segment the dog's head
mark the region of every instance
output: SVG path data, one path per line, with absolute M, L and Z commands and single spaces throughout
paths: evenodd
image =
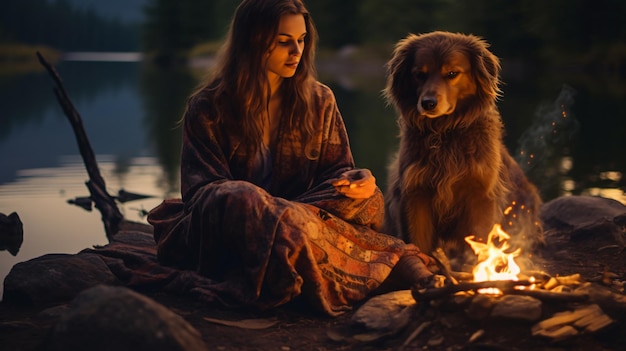
M 480 38 L 472 35 L 437 31 L 419 35 L 412 34 L 398 42 L 391 59 L 387 64 L 387 83 L 384 93 L 389 102 L 395 106 L 409 124 L 418 124 L 420 120 L 442 118 L 468 118 L 480 111 L 493 106 L 500 93 L 499 83 L 500 65 L 499 59 L 488 50 L 488 44 Z

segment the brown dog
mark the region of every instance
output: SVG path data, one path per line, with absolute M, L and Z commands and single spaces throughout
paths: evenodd
M 389 167 L 388 186 L 385 196 L 385 231 L 415 244 L 427 253 L 440 246 L 453 255 L 469 247 L 463 239 L 471 234 L 484 241 L 495 224 L 499 222 L 512 237 L 509 243 L 519 246 L 525 243 L 535 244 L 543 242 L 542 232 L 537 212 L 541 202 L 537 189 L 527 179 L 523 171 L 509 153 L 502 141 L 503 124 L 495 102 L 500 94 L 500 60 L 488 50 L 488 44 L 476 36 L 445 32 L 434 32 L 420 35 L 410 35 L 397 44 L 393 56 L 387 65 L 387 83 L 384 93 L 389 102 L 399 111 L 400 145 L 395 159 Z

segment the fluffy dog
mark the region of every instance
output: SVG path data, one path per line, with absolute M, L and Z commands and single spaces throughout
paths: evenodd
M 400 114 L 398 121 L 400 132 L 399 151 L 389 167 L 388 186 L 385 196 L 385 231 L 415 244 L 427 253 L 441 246 L 452 257 L 470 246 L 463 241 L 469 234 L 485 241 L 494 224 L 499 223 L 512 237 L 510 244 L 521 246 L 524 242 L 535 244 L 544 242 L 538 212 L 541 200 L 536 187 L 528 181 L 523 171 L 509 153 L 503 143 L 503 124 L 495 103 L 501 93 L 499 76 L 501 68 L 499 59 L 488 50 L 488 44 L 482 39 L 472 35 L 444 32 L 432 32 L 420 35 L 411 35 L 398 42 L 387 66 L 387 83 L 383 94 Z

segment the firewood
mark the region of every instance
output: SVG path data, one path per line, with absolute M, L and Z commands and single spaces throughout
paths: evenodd
M 581 292 L 559 292 L 549 291 L 541 289 L 526 289 L 522 290 L 516 289 L 512 289 L 510 290 L 506 290 L 505 293 L 510 294 L 523 295 L 533 297 L 540 300 L 545 301 L 575 302 L 585 302 L 591 300 L 588 294 Z
M 573 327 L 569 325 L 565 325 L 551 330 L 540 329 L 531 333 L 535 336 L 540 335 L 538 336 L 543 336 L 555 340 L 561 340 L 573 336 L 578 335 L 578 331 Z
M 456 272 L 451 272 L 451 276 L 457 280 L 458 281 L 472 281 L 473 279 L 473 273 L 463 272 L 454 271 Z
M 531 329 L 532 335 L 539 335 L 555 339 L 560 339 L 578 334 L 578 330 L 583 330 L 589 333 L 595 332 L 613 323 L 612 319 L 604 313 L 602 309 L 597 304 L 592 304 L 577 309 L 573 311 L 568 311 L 557 313 L 552 317 L 535 324 Z
M 588 332 L 594 332 L 609 325 L 614 321 L 608 316 L 596 305 L 591 305 L 596 307 L 595 311 L 584 317 L 574 322 L 574 326 L 582 329 L 583 328 Z
M 494 281 L 472 282 L 460 282 L 456 284 L 447 285 L 443 287 L 418 289 L 414 291 L 413 296 L 416 300 L 431 300 L 452 295 L 458 292 L 467 291 L 475 291 L 487 288 L 496 288 L 502 290 L 510 290 L 517 286 L 528 286 L 534 284 L 527 280 L 514 281 L 510 280 L 504 281 Z
M 614 322 L 611 318 L 604 314 L 600 315 L 595 318 L 594 319 L 593 323 L 591 323 L 585 327 L 585 331 L 592 333 L 605 327 L 613 323 Z
M 596 313 L 599 308 L 597 305 L 591 305 L 572 311 L 566 311 L 557 313 L 552 317 L 537 323 L 532 328 L 533 333 L 539 330 L 550 330 L 563 325 L 572 323 L 578 320 L 591 314 Z
M 483 329 L 479 329 L 471 335 L 468 341 L 468 343 L 472 343 L 474 342 L 483 336 L 484 336 L 485 332 L 485 330 Z
M 564 285 L 568 286 L 575 285 L 579 285 L 582 283 L 580 279 L 581 279 L 580 274 L 576 273 L 568 276 L 552 277 L 544 284 L 543 289 L 550 290 L 560 285 Z

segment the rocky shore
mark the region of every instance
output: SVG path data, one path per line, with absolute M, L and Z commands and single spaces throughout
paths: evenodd
M 205 279 L 191 272 L 182 272 L 160 266 L 156 260 L 156 248 L 149 226 L 133 224 L 125 226 L 106 246 L 89 248 L 72 255 L 46 255 L 15 265 L 4 281 L 4 294 L 0 307 L 0 349 L 6 350 L 339 350 L 421 349 L 427 345 L 429 350 L 487 349 L 475 345 L 489 345 L 495 350 L 582 350 L 592 348 L 598 350 L 617 350 L 626 340 L 621 331 L 626 321 L 626 306 L 619 301 L 607 314 L 616 322 L 601 333 L 585 334 L 561 342 L 531 337 L 528 323 L 512 322 L 504 332 L 484 321 L 466 323 L 459 314 L 431 306 L 416 307 L 405 328 L 385 337 L 370 342 L 353 338 L 336 338 L 337 332 L 358 334 L 361 327 L 354 323 L 353 312 L 334 319 L 314 314 L 303 306 L 290 305 L 271 311 L 251 311 L 231 309 L 204 302 L 197 293 Z M 623 296 L 626 277 L 626 206 L 616 201 L 597 197 L 573 196 L 558 198 L 543 205 L 542 216 L 545 226 L 547 248 L 534 256 L 538 265 L 552 276 L 580 274 L 581 280 L 603 284 L 615 294 Z M 405 343 L 411 333 L 427 320 L 430 327 L 427 331 Z M 478 324 L 484 332 L 479 343 L 469 343 L 468 338 L 477 332 Z M 435 330 L 443 338 L 439 344 L 433 342 Z

